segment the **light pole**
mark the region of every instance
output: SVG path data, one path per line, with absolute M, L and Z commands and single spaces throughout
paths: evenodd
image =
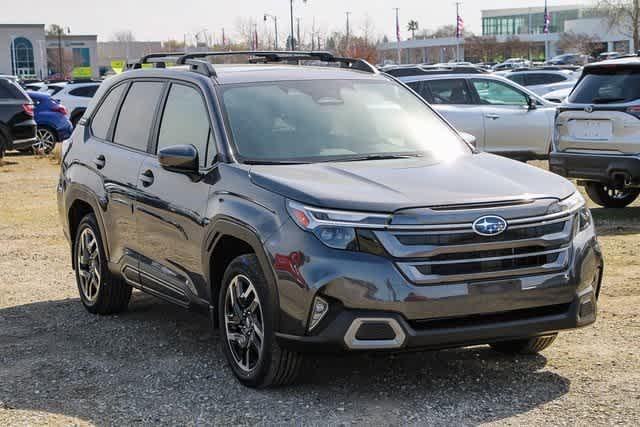
M 264 22 L 267 22 L 268 18 L 269 18 L 273 19 L 274 23 L 274 30 L 275 34 L 274 43 L 274 50 L 278 50 L 278 31 L 277 16 L 265 13 L 264 16 Z
M 401 65 L 401 57 L 400 36 L 399 15 L 399 8 L 394 8 L 395 12 L 396 22 L 396 31 L 397 47 L 396 45 L 397 53 L 397 63 Z
M 346 13 L 345 11 L 346 17 L 346 48 L 345 48 L 348 52 L 349 47 L 350 29 L 349 23 L 349 19 L 350 15 L 352 12 L 347 11 Z
M 293 4 L 294 0 L 290 0 L 290 46 L 291 50 L 295 50 L 296 42 L 295 38 L 294 37 L 294 23 Z M 305 4 L 308 0 L 302 0 Z

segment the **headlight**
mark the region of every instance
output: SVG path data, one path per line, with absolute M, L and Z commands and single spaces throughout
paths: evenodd
M 585 205 L 585 201 L 582 195 L 577 191 L 569 197 L 554 203 L 547 209 L 547 214 L 564 213 L 568 213 L 573 212 L 577 210 Z
M 592 216 L 590 210 L 590 209 L 585 206 L 579 211 L 579 231 L 582 231 L 586 229 L 592 222 Z
M 317 208 L 303 205 L 297 202 L 288 200 L 286 204 L 288 212 L 296 224 L 304 230 L 314 233 L 319 240 L 324 244 L 332 248 L 348 250 L 358 250 L 356 228 L 380 228 L 385 226 L 390 219 L 390 215 L 341 211 Z

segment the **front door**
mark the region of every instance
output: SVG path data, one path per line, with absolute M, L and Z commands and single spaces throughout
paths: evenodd
M 155 155 L 145 160 L 142 166 L 139 181 L 141 196 L 138 201 L 136 213 L 139 239 L 142 249 L 140 273 L 143 286 L 151 292 L 155 292 L 180 304 L 186 304 L 194 297 L 204 298 L 208 293 L 203 275 L 204 268 L 201 256 L 206 223 L 204 214 L 211 187 L 217 182 L 216 170 L 212 168 L 216 151 L 205 101 L 198 87 L 180 83 L 172 83 L 166 96 L 157 131 L 157 141 L 152 152 L 156 154 L 163 148 L 174 145 L 193 145 L 198 150 L 201 173 L 197 175 L 174 172 L 163 169 Z
M 478 102 L 482 109 L 485 131 L 485 150 L 496 154 L 525 154 L 529 153 L 546 154 L 552 128 L 547 108 L 541 105 L 533 110 L 528 107 L 528 95 L 520 90 L 504 82 L 487 79 L 473 79 L 472 83 L 477 95 Z

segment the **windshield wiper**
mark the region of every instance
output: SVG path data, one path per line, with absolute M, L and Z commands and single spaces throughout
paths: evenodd
M 381 160 L 398 159 L 402 159 L 420 157 L 424 155 L 417 153 L 411 153 L 407 154 L 374 154 L 337 160 L 335 161 L 348 161 L 346 162 L 355 161 Z
M 597 104 L 601 104 L 614 103 L 627 100 L 625 99 L 627 98 L 617 97 L 599 97 L 601 98 L 596 98 L 592 99 L 592 103 Z

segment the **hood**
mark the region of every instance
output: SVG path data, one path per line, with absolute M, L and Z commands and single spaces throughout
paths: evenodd
M 464 155 L 452 161 L 441 162 L 420 158 L 351 162 L 322 163 L 299 165 L 262 165 L 250 167 L 250 177 L 254 184 L 286 197 L 312 206 L 348 210 L 391 213 L 401 209 L 436 206 L 453 205 L 549 197 L 566 198 L 575 191 L 574 185 L 562 177 L 524 163 L 485 153 L 471 155 Z

